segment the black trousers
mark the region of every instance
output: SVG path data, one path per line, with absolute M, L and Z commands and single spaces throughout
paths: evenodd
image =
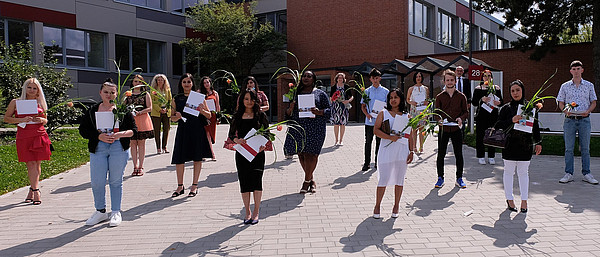
M 365 125 L 365 144 L 364 148 L 365 154 L 365 159 L 364 164 L 370 164 L 371 160 L 371 155 L 372 143 L 374 135 L 374 126 Z M 376 144 L 375 155 L 375 164 L 377 160 L 377 158 L 378 150 L 380 146 L 381 139 L 379 137 L 375 137 Z
M 444 162 L 447 151 L 448 144 L 451 139 L 453 147 L 456 163 L 456 178 L 461 178 L 463 175 L 464 162 L 462 150 L 462 130 L 458 130 L 454 132 L 442 132 L 438 139 L 438 146 L 437 167 L 437 171 L 438 177 L 444 177 Z
M 485 156 L 485 148 L 487 147 L 488 154 L 488 158 L 494 158 L 495 156 L 495 149 L 494 147 L 486 146 L 483 144 L 483 140 L 485 132 L 486 129 L 491 127 L 495 124 L 496 120 L 496 118 L 492 121 L 485 120 L 487 119 L 477 120 L 476 133 L 476 157 L 479 158 L 484 158 Z

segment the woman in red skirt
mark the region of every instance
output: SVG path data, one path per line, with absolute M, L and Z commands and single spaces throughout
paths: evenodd
M 41 195 L 39 189 L 39 179 L 41 172 L 41 160 L 50 160 L 51 151 L 50 150 L 50 140 L 44 126 L 48 121 L 46 117 L 47 105 L 40 82 L 35 78 L 29 78 L 23 84 L 21 97 L 10 102 L 4 117 L 4 122 L 14 124 L 18 124 L 16 138 L 17 153 L 19 162 L 25 162 L 27 167 L 30 186 L 25 202 L 35 205 L 41 204 Z M 36 100 L 37 104 L 37 113 L 18 114 L 17 105 L 26 107 L 25 100 Z

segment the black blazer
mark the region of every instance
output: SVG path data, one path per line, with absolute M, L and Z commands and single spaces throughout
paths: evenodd
M 470 80 L 464 77 L 462 77 L 462 90 L 459 90 L 466 96 L 467 100 L 467 104 L 471 104 L 472 98 L 472 94 L 471 89 Z
M 82 118 L 81 123 L 79 127 L 79 132 L 82 137 L 89 140 L 88 145 L 88 149 L 90 153 L 95 153 L 99 141 L 98 137 L 100 133 L 96 128 L 95 114 L 98 110 L 100 103 L 99 103 L 87 109 L 88 110 Z M 122 131 L 133 130 L 136 134 L 137 128 L 133 115 L 131 113 L 127 113 L 124 118 L 122 123 L 119 124 Z M 119 139 L 122 146 L 123 150 L 129 149 L 130 145 L 130 137 L 124 137 Z

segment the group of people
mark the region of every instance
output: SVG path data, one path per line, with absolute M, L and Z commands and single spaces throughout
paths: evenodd
M 90 107 L 80 121 L 79 133 L 89 141 L 91 186 L 96 210 L 85 225 L 93 225 L 109 219 L 109 226 L 118 226 L 121 222 L 121 205 L 123 176 L 131 150 L 134 169 L 132 176 L 144 175 L 145 139 L 156 138 L 157 153 L 169 153 L 166 145 L 171 121 L 178 123 L 171 163 L 176 166 L 177 186 L 171 197 L 177 197 L 184 194 L 184 163 L 193 161 L 193 179 L 187 197 L 197 196 L 199 177 L 203 160 L 215 157 L 213 149 L 219 106 L 219 97 L 209 77 L 201 77 L 199 87 L 191 74 L 187 73 L 179 79 L 177 95 L 172 96 L 167 78 L 161 74 L 155 76 L 150 85 L 153 90 L 147 90 L 142 76 L 136 75 L 131 82 L 131 93 L 123 102 L 137 107 L 135 111 L 126 113 L 115 130 L 108 132 L 97 129 L 96 113 L 111 112 L 117 107 L 114 101 L 117 97 L 118 86 L 109 79 L 100 86 L 100 102 Z M 536 111 L 531 133 L 509 128 L 524 121 L 519 109 L 526 104 L 524 83 L 517 79 L 509 84 L 510 102 L 504 103 L 498 86 L 493 84 L 490 70 L 483 71 L 483 81 L 471 94 L 469 84 L 462 76 L 464 69 L 457 66 L 456 71 L 448 70 L 443 73 L 443 90 L 434 99 L 439 126 L 436 189 L 445 185 L 444 163 L 448 142 L 452 141 L 456 163 L 456 186 L 466 188 L 463 178 L 463 125 L 468 116 L 470 104 L 477 107 L 476 124 L 477 157 L 480 164 L 495 164 L 493 147 L 488 147 L 487 163 L 483 141 L 485 129 L 492 127 L 510 132 L 502 157 L 504 161 L 504 187 L 508 209 L 517 211 L 512 191 L 514 172 L 518 174 L 521 197 L 520 212 L 527 212 L 528 186 L 528 168 L 533 153 L 540 154 L 542 149 L 539 124 Z M 390 133 L 389 127 L 397 119 L 406 119 L 416 116 L 428 103 L 429 89 L 423 85 L 423 73 L 417 72 L 413 76 L 414 85 L 407 90 L 407 98 L 399 88 L 389 90 L 381 85 L 381 72 L 374 68 L 368 76 L 372 85 L 364 91 L 370 101 L 361 98 L 361 109 L 365 116 L 365 142 L 363 171 L 370 169 L 372 141 L 376 139 L 375 158 L 378 180 L 373 218 L 381 218 L 380 208 L 386 187 L 393 185 L 395 194 L 392 217 L 397 218 L 407 168 L 416 153 L 423 152 L 423 123 L 419 123 L 419 127 L 406 134 Z M 302 73 L 296 94 L 285 110 L 286 116 L 302 129 L 288 129 L 284 145 L 285 155 L 297 155 L 305 176 L 299 193 L 317 192 L 314 175 L 326 134 L 326 124 L 331 121 L 335 129 L 335 145 L 343 145 L 344 127 L 347 123 L 349 106 L 354 97 L 350 94 L 344 73 L 336 74 L 331 96 L 316 87 L 317 78 L 311 70 Z M 33 77 L 24 82 L 21 97 L 10 102 L 4 117 L 5 122 L 19 125 L 16 138 L 19 161 L 27 164 L 30 187 L 25 201 L 36 205 L 42 203 L 39 188 L 41 161 L 51 159 L 50 140 L 44 126 L 47 122 L 46 113 L 48 109 L 40 82 Z M 573 180 L 573 150 L 575 138 L 578 133 L 581 150 L 583 181 L 598 184 L 591 174 L 589 166 L 590 114 L 595 108 L 597 99 L 592 83 L 582 79 L 583 65 L 575 60 L 569 68 L 573 78 L 561 86 L 557 99 L 565 114 L 564 127 L 566 175 L 558 182 L 567 183 Z M 250 76 L 244 80 L 229 130 L 228 139 L 235 144 L 246 145 L 245 135 L 252 129 L 265 129 L 270 126 L 265 112 L 269 109 L 268 98 L 258 87 L 258 81 Z M 265 149 L 264 145 L 250 162 L 238 152 L 235 156 L 241 195 L 246 212 L 243 220 L 245 224 L 258 224 L 262 190 L 262 180 L 265 164 Z M 184 112 L 186 101 L 193 90 L 205 94 L 207 99 L 197 109 L 199 116 Z M 301 118 L 297 107 L 299 95 L 314 95 L 315 105 L 310 110 L 315 118 Z M 19 114 L 16 107 L 18 100 L 37 100 L 38 114 Z M 110 188 L 111 214 L 107 213 L 105 194 L 107 180 Z M 381 111 L 373 112 L 375 101 L 385 102 L 385 106 Z M 216 110 L 211 111 L 205 102 L 210 99 L 215 100 Z M 154 97 L 157 90 L 170 104 Z M 341 101 L 332 101 L 334 93 L 343 97 Z M 250 210 L 251 195 L 255 203 L 254 210 Z M 577 103 L 566 109 L 565 104 Z

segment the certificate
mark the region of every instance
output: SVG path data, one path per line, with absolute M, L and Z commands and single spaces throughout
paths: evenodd
M 115 123 L 114 116 L 113 112 L 97 112 L 95 113 L 96 123 L 96 128 L 102 133 L 109 133 L 113 132 L 113 128 L 116 128 Z
M 194 91 L 191 91 L 189 95 L 184 108 L 184 112 L 195 116 L 199 116 L 200 112 L 200 105 L 204 103 L 205 101 L 205 95 Z
M 266 146 L 268 139 L 261 135 L 254 136 L 257 132 L 253 127 L 248 133 L 245 137 L 247 143 L 243 144 L 237 144 L 232 147 L 250 162 L 254 159 L 259 152 L 261 146 Z
M 215 111 L 216 113 L 216 107 L 215 100 L 213 99 L 210 99 L 206 100 L 206 102 L 207 106 L 209 110 L 210 111 Z
M 305 94 L 301 95 L 298 95 L 298 100 L 299 118 L 314 118 L 315 114 L 310 110 L 315 107 L 316 107 L 315 103 L 315 99 L 313 94 Z
M 374 118 L 377 117 L 378 113 L 385 108 L 386 104 L 385 102 L 379 100 L 375 100 L 373 104 L 373 107 L 370 113 L 370 115 L 374 117 Z
M 19 115 L 23 115 L 38 114 L 38 111 L 37 100 L 16 100 L 16 106 L 17 112 Z
M 396 115 L 394 122 L 391 129 L 391 135 L 396 135 L 401 137 L 402 138 L 398 140 L 403 144 L 408 144 L 409 142 L 410 134 L 412 129 L 409 125 L 407 128 L 409 121 L 408 115 Z
M 532 109 L 532 115 L 529 119 L 525 119 L 525 117 L 522 118 L 524 119 L 519 120 L 519 122 L 514 124 L 514 129 L 524 132 L 528 133 L 532 133 L 533 126 L 536 109 Z M 521 115 L 522 113 L 522 109 L 523 105 L 518 105 L 517 115 Z
M 496 105 L 495 107 L 494 101 L 498 101 L 500 100 L 496 95 L 490 94 L 486 97 L 489 97 L 490 100 L 487 102 L 482 103 L 481 106 L 483 109 L 490 113 L 495 109 L 498 107 Z
M 458 126 L 460 125 L 456 122 L 450 122 L 446 119 L 444 119 L 443 122 L 443 124 L 441 125 L 446 126 Z

